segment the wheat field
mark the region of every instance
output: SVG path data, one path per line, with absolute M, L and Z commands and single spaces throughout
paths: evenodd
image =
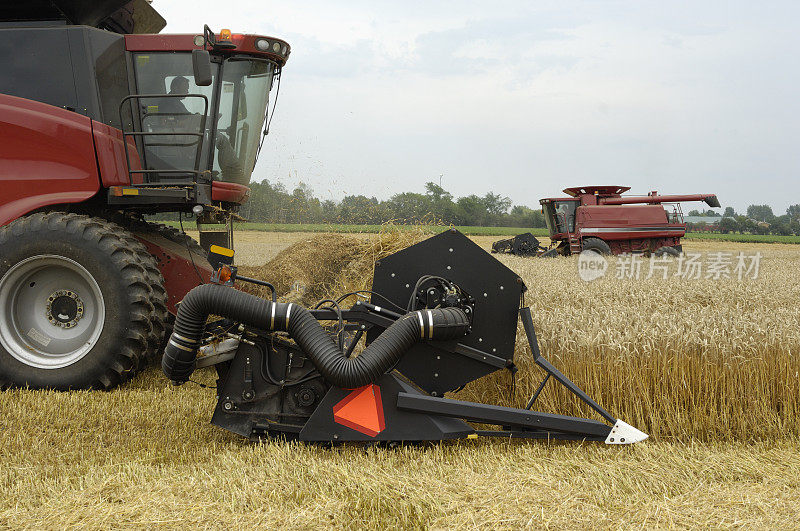
M 800 248 L 793 245 L 690 242 L 685 247 L 687 255 L 698 255 L 696 271 L 674 259 L 662 262 L 641 259 L 638 279 L 624 258 L 610 258 L 606 276 L 588 283 L 578 275 L 578 257 L 538 259 L 494 255 L 522 277 L 529 289 L 525 303 L 530 306 L 543 354 L 612 413 L 656 437 L 673 440 L 765 440 L 799 435 L 800 391 L 800 317 L 796 304 L 800 299 Z M 245 274 L 271 280 L 287 298 L 308 305 L 321 298 L 367 287 L 374 260 L 427 236 L 423 233 L 389 231 L 377 236 L 328 235 L 302 236 L 264 265 L 243 268 Z M 544 375 L 532 361 L 520 323 L 515 358 L 520 369 L 513 387 L 509 373 L 502 372 L 470 384 L 458 398 L 524 406 Z M 591 411 L 556 384 L 548 384 L 537 403 L 542 410 L 581 416 L 591 415 Z M 247 247 L 242 258 L 249 263 L 265 263 Z M 746 268 L 757 262 L 758 270 L 736 272 L 739 252 Z M 474 237 L 475 241 L 489 249 L 493 237 Z M 296 282 L 308 287 L 302 295 L 290 289 Z
M 252 444 L 208 425 L 214 401 L 213 391 L 188 384 L 174 389 L 152 368 L 126 387 L 107 393 L 11 390 L 0 394 L 0 528 L 220 528 L 265 527 L 298 528 L 497 528 L 742 527 L 795 528 L 800 510 L 800 431 L 798 427 L 800 354 L 800 278 L 800 246 L 686 241 L 686 252 L 762 253 L 757 279 L 614 278 L 615 260 L 607 277 L 587 283 L 578 276 L 576 258 L 541 260 L 507 257 L 499 258 L 524 278 L 543 354 L 613 414 L 652 435 L 649 441 L 621 449 L 592 443 L 472 441 L 396 449 L 345 447 L 332 449 L 279 442 Z M 456 397 L 522 406 L 543 375 L 531 362 L 520 328 L 516 360 L 520 370 L 512 396 L 507 373 L 476 381 Z M 257 267 L 306 235 L 245 234 L 239 241 L 239 260 Z M 536 403 L 539 410 L 569 414 L 591 415 L 551 383 Z M 327 289 L 343 289 L 381 245 L 362 246 L 358 267 L 347 268 L 347 278 L 327 285 Z M 198 381 L 213 383 L 211 371 L 199 371 Z M 486 248 L 493 238 L 475 237 Z
M 767 440 L 800 435 L 800 310 L 800 249 L 790 245 L 749 245 L 726 243 L 690 242 L 684 250 L 706 257 L 730 252 L 734 265 L 739 251 L 748 257 L 761 252 L 758 278 L 713 278 L 687 279 L 675 276 L 646 278 L 649 264 L 644 261 L 641 278 L 616 278 L 617 259 L 611 259 L 607 276 L 587 283 L 577 275 L 577 258 L 558 258 L 550 262 L 511 257 L 502 260 L 521 275 L 530 289 L 528 297 L 543 354 L 607 409 L 628 422 L 663 440 Z M 492 381 L 475 382 L 467 391 L 469 398 L 487 401 L 505 399 L 523 406 L 543 375 L 530 365 L 531 355 L 520 345 L 524 336 L 519 330 L 517 358 L 520 369 L 515 397 L 503 393 L 509 381 L 503 374 Z M 550 384 L 540 398 L 542 408 L 570 414 L 590 413 Z M 668 276 L 677 273 L 677 262 L 670 262 Z

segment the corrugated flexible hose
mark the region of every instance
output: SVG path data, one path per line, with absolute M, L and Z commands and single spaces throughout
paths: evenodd
M 381 334 L 357 357 L 347 358 L 315 317 L 305 308 L 292 303 L 275 303 L 225 286 L 206 284 L 192 289 L 180 304 L 172 334 L 167 344 L 162 361 L 162 370 L 170 380 L 180 383 L 187 382 L 196 367 L 196 358 L 206 320 L 211 313 L 263 330 L 287 332 L 309 357 L 326 380 L 341 388 L 352 389 L 372 383 L 397 363 L 404 353 L 416 343 L 426 340 L 449 340 L 463 337 L 469 331 L 469 322 L 465 313 L 459 308 L 441 308 L 411 312 L 398 319 Z

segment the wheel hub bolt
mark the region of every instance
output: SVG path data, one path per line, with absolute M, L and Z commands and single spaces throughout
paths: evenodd
M 70 290 L 58 290 L 50 295 L 47 300 L 46 315 L 49 322 L 55 326 L 65 329 L 69 329 L 75 327 L 84 315 L 84 305 L 78 294 Z

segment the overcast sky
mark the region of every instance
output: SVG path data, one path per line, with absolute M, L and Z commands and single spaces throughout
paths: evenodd
M 152 4 L 169 21 L 165 33 L 201 32 L 204 22 L 213 28 L 283 37 L 292 45 L 292 54 L 285 69 L 277 111 L 253 178 L 292 186 L 303 180 L 323 199 L 358 193 L 384 199 L 400 191 L 424 191 L 425 181 L 438 181 L 456 196 L 494 192 L 511 197 L 514 203 L 537 207 L 539 197 L 558 196 L 567 185 L 614 184 L 632 186 L 632 192 L 717 193 L 723 205 L 742 210 L 750 203 L 768 203 L 781 215 L 789 204 L 800 203 L 800 54 L 800 2 L 682 1 L 379 1 L 157 0 Z

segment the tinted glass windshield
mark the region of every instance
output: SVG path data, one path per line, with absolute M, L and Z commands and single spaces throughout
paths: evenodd
M 245 59 L 227 59 L 223 65 L 217 128 L 215 143 L 216 151 L 213 168 L 216 177 L 223 181 L 248 184 L 254 166 L 273 77 L 274 64 L 268 62 Z
M 135 98 L 134 103 L 138 105 L 142 131 L 161 134 L 141 137 L 140 141 L 143 146 L 145 169 L 164 170 L 174 172 L 193 170 L 198 155 L 200 171 L 208 168 L 211 150 L 207 148 L 211 135 L 211 121 L 207 120 L 203 129 L 203 121 L 207 99 L 209 112 L 214 108 L 214 89 L 218 75 L 219 65 L 212 62 L 212 74 L 214 81 L 211 86 L 198 86 L 194 82 L 191 54 L 187 53 L 138 53 L 134 57 L 138 94 L 168 95 L 168 97 Z M 199 137 L 181 133 L 198 133 L 202 130 L 204 136 L 201 149 Z M 173 173 L 172 176 L 179 177 L 181 173 Z
M 556 234 L 565 233 L 573 233 L 575 229 L 575 215 L 578 201 L 572 200 L 567 200 L 563 201 L 553 201 L 543 204 L 545 219 L 551 236 Z
M 210 170 L 214 179 L 248 185 L 254 167 L 274 73 L 274 64 L 266 61 L 244 58 L 229 58 L 222 63 L 212 62 L 212 86 L 198 86 L 194 82 L 191 54 L 183 52 L 136 53 L 134 60 L 138 95 L 150 94 L 155 96 L 133 100 L 138 107 L 142 133 L 156 133 L 142 136 L 139 140 L 143 150 L 145 169 L 165 171 L 157 177 L 163 179 L 169 171 L 172 177 L 190 176 L 197 159 L 199 171 Z M 199 137 L 189 133 L 203 133 L 202 148 L 199 152 Z M 208 104 L 207 119 L 203 122 L 207 100 Z

